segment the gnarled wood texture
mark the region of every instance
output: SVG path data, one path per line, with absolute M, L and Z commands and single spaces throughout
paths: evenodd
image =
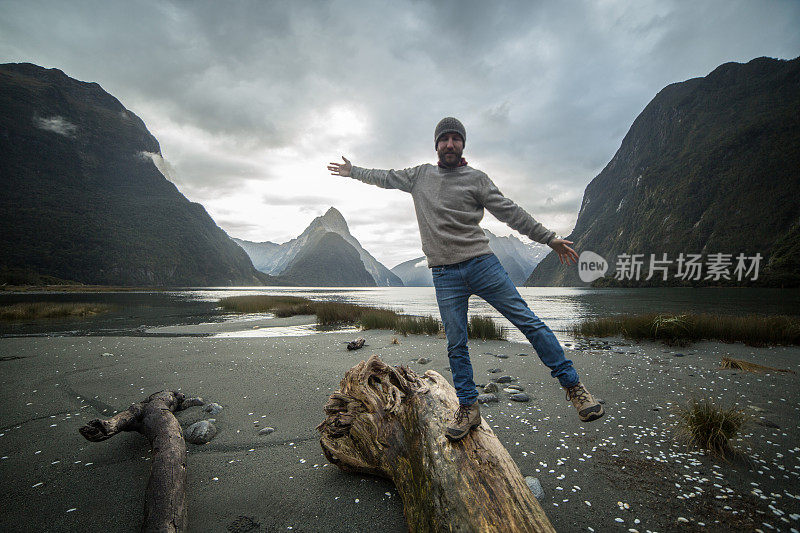
M 106 420 L 94 419 L 78 430 L 87 440 L 98 442 L 109 438 L 122 431 L 138 431 L 148 438 L 153 452 L 150 478 L 147 486 L 144 519 L 142 532 L 181 532 L 187 529 L 187 512 L 185 491 L 186 481 L 186 447 L 181 428 L 173 413 L 194 405 L 202 405 L 202 400 L 195 398 L 187 400 L 182 393 L 164 390 L 153 395 Z
M 367 361 L 363 361 L 349 370 L 325 406 L 326 419 L 317 428 L 321 433 L 321 446 L 329 461 L 345 471 L 379 475 L 393 480 L 402 498 L 407 525 L 411 531 L 550 532 L 554 530 L 511 457 L 485 421 L 462 440 L 452 443 L 444 436 L 445 428 L 458 406 L 455 390 L 442 375 L 430 370 L 421 377 L 405 366 L 391 367 L 374 355 Z

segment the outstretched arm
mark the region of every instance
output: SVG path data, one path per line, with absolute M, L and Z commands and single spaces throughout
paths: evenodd
M 344 163 L 329 162 L 327 169 L 334 175 L 351 177 L 362 182 L 388 189 L 399 189 L 406 192 L 410 192 L 417 178 L 420 167 L 416 167 L 400 170 L 389 170 L 367 169 L 353 166 L 348 159 L 342 156 Z
M 571 264 L 577 262 L 578 254 L 566 244 L 573 244 L 573 242 L 562 239 L 556 237 L 554 232 L 546 228 L 523 209 L 511 200 L 505 197 L 488 176 L 484 176 L 481 191 L 481 200 L 484 206 L 488 210 L 497 218 L 519 232 L 537 242 L 546 244 L 558 254 L 561 264 Z

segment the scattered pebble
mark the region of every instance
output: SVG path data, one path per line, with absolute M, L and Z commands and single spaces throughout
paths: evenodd
M 217 433 L 217 430 L 215 425 L 207 420 L 202 420 L 191 425 L 184 430 L 184 435 L 187 441 L 194 444 L 204 444 L 212 440 Z
M 210 415 L 215 415 L 222 411 L 224 409 L 223 408 L 220 404 L 213 402 L 208 404 L 203 408 L 203 411 L 212 414 Z

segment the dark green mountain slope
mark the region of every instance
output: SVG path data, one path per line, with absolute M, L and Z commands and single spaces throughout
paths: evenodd
M 22 270 L 93 284 L 145 285 L 259 285 L 269 282 L 269 277 L 255 270 L 246 253 L 219 228 L 201 205 L 190 202 L 157 169 L 148 153 L 160 156 L 160 146 L 141 120 L 97 84 L 80 82 L 55 69 L 46 69 L 30 64 L 0 64 L 0 197 L 0 269 Z
M 291 285 L 300 284 L 314 286 L 376 286 L 375 280 L 366 269 L 357 250 L 340 235 L 334 232 L 326 232 L 313 234 L 303 248 L 287 267 L 281 275 L 273 277 L 276 282 Z
M 578 251 L 591 250 L 606 258 L 613 272 L 618 254 L 655 254 L 659 260 L 664 252 L 673 261 L 682 253 L 702 254 L 705 262 L 710 254 L 763 255 L 758 284 L 798 285 L 798 228 L 800 217 L 800 57 L 791 61 L 759 58 L 745 64 L 725 63 L 706 76 L 667 86 L 646 107 L 633 124 L 614 157 L 586 189 L 575 228 L 568 239 L 574 241 Z M 532 273 L 525 285 L 584 285 L 574 268 L 562 267 L 552 252 Z M 674 264 L 666 283 L 675 283 Z M 703 279 L 695 284 L 726 284 Z

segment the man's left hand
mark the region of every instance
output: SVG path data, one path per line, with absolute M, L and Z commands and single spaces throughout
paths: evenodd
M 560 263 L 569 265 L 574 262 L 577 263 L 579 255 L 567 244 L 572 244 L 574 242 L 563 239 L 555 238 L 550 241 L 551 242 L 547 245 L 552 248 L 559 256 Z

